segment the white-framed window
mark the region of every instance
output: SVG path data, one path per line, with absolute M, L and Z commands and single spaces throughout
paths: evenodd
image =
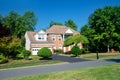
M 45 35 L 41 34 L 39 35 L 38 36 L 39 41 L 40 40 L 44 40 L 44 36 Z
M 55 41 L 55 35 L 52 35 L 52 41 Z
M 62 36 L 60 35 L 58 35 L 59 42 L 60 41 L 62 40 Z

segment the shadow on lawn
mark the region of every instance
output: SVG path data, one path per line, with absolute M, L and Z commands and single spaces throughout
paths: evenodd
M 51 58 L 41 58 L 38 60 L 48 60 L 48 61 L 53 59 Z
M 117 62 L 115 63 L 120 63 L 120 59 L 106 59 L 106 61 Z
M 15 57 L 17 58 L 13 58 L 13 60 L 21 60 L 25 58 L 22 57 Z

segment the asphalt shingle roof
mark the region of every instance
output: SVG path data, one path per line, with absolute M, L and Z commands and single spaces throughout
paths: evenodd
M 72 29 L 65 26 L 57 25 L 53 25 L 53 26 L 49 28 L 46 32 L 48 34 L 52 33 L 53 34 L 64 34 L 69 28 L 73 33 L 73 35 L 78 34 L 80 33 Z M 36 33 L 37 32 L 28 31 L 26 32 L 31 42 L 44 42 L 42 43 L 46 42 L 44 43 L 48 42 L 49 43 L 51 41 L 36 41 L 34 37 L 34 36 Z
M 64 33 L 69 29 L 75 34 L 73 35 L 78 34 L 80 33 L 68 27 L 60 25 L 53 25 L 53 26 L 49 28 L 46 32 L 49 34 L 50 33 L 59 34 L 63 34 Z

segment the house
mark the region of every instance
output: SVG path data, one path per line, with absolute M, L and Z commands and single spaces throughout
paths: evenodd
M 54 52 L 54 50 L 63 50 L 63 52 L 67 52 L 70 51 L 73 46 L 63 47 L 64 41 L 67 37 L 72 36 L 80 33 L 72 29 L 65 26 L 57 25 L 53 25 L 53 26 L 49 28 L 49 29 L 45 31 L 41 30 L 37 32 L 35 32 L 27 31 L 25 35 L 26 42 L 25 46 L 26 50 L 30 50 L 32 53 L 32 55 L 37 55 L 38 50 L 42 48 L 43 47 L 48 47 L 52 52 L 53 54 Z M 80 42 L 79 47 L 82 48 L 82 44 Z

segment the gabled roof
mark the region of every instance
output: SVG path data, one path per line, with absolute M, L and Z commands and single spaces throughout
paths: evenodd
M 69 29 L 73 32 L 74 36 L 75 34 L 79 34 L 80 33 L 68 27 L 60 25 L 53 25 L 53 26 L 49 28 L 46 32 L 49 34 L 49 33 L 58 34 L 63 34 Z
M 34 43 L 46 43 L 50 44 L 54 42 L 48 41 L 41 41 L 35 40 L 34 34 L 35 36 L 36 32 L 28 31 L 27 30 L 26 34 L 31 42 Z
M 35 33 L 37 34 L 45 34 L 47 33 L 43 30 L 39 30 L 39 31 Z
M 29 31 L 27 31 L 26 34 L 28 37 L 30 41 L 35 41 L 34 34 L 35 36 L 35 32 Z

